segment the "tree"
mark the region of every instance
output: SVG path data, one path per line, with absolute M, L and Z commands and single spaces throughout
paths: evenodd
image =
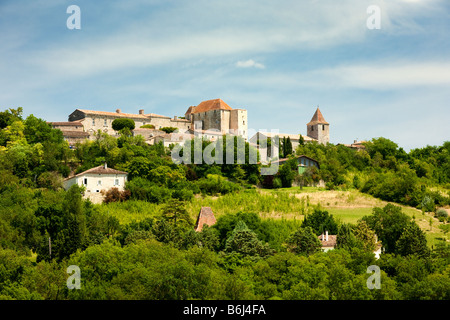
M 167 221 L 171 224 L 176 228 L 187 229 L 190 227 L 193 227 L 194 223 L 193 223 L 192 219 L 186 209 L 185 210 L 184 202 L 180 201 L 176 199 L 171 199 L 164 207 L 161 215 L 163 219 Z
M 134 130 L 135 128 L 135 124 L 134 120 L 126 118 L 117 118 L 119 119 L 115 119 L 112 123 L 112 128 L 116 131 L 121 131 L 121 130 L 126 128 L 130 130 Z
M 336 242 L 336 248 L 341 248 L 348 249 L 356 246 L 357 244 L 357 240 L 354 234 L 350 225 L 346 223 L 342 223 L 339 227 L 338 230 Z
M 328 211 L 323 211 L 318 208 L 315 208 L 312 214 L 306 216 L 302 223 L 302 228 L 311 227 L 314 232 L 318 235 L 328 231 L 329 234 L 337 234 L 338 230 L 338 225 L 334 219 L 333 215 L 329 214 Z
M 286 188 L 292 186 L 292 183 L 295 177 L 295 173 L 292 171 L 291 166 L 287 163 L 286 163 L 282 165 L 279 171 L 279 177 L 281 181 L 282 185 L 282 187 Z
M 293 153 L 293 149 L 290 137 L 287 137 L 286 141 L 285 152 L 285 157 L 286 157 L 292 154 Z
M 410 220 L 409 216 L 403 213 L 401 207 L 392 204 L 388 204 L 383 208 L 377 207 L 373 209 L 373 213 L 371 215 L 363 217 L 362 220 L 366 221 L 369 228 L 375 231 L 381 241 L 386 253 L 396 253 L 397 251 L 396 244 Z
M 293 252 L 297 254 L 304 254 L 308 255 L 320 251 L 321 247 L 321 244 L 317 236 L 312 228 L 308 226 L 300 228 L 290 236 L 287 242 L 288 251 Z
M 225 252 L 236 252 L 241 254 L 245 256 L 264 256 L 268 255 L 272 253 L 272 251 L 268 245 L 259 240 L 255 232 L 249 229 L 245 223 L 240 219 L 230 236 L 227 240 L 225 246 Z
M 364 250 L 372 252 L 376 249 L 376 236 L 374 231 L 370 229 L 365 220 L 359 220 L 357 224 L 354 228 L 353 232 L 357 240 L 359 240 Z
M 427 242 L 425 234 L 415 222 L 411 221 L 406 227 L 398 240 L 397 239 L 396 245 L 397 253 L 404 256 L 409 255 L 416 254 L 421 257 L 427 257 L 430 255 L 430 251 L 427 246 Z
M 305 144 L 303 136 L 300 134 L 299 137 L 299 145 L 303 146 Z
M 175 127 L 163 127 L 158 130 L 160 130 L 165 132 L 168 133 L 168 134 L 173 132 L 177 130 L 177 128 Z

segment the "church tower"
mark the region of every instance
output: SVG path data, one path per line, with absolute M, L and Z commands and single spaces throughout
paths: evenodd
M 329 123 L 325 121 L 325 120 L 318 106 L 317 109 L 313 116 L 311 120 L 307 125 L 307 136 L 316 139 L 319 143 L 324 144 L 330 143 L 329 142 Z

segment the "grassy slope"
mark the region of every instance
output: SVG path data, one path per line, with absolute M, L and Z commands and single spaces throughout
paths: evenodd
M 305 213 L 309 212 L 318 204 L 341 222 L 355 223 L 364 216 L 371 214 L 373 207 L 384 207 L 388 202 L 377 199 L 356 190 L 344 191 L 328 191 L 310 187 L 301 190 L 297 187 L 274 190 L 255 190 L 216 197 L 209 196 L 205 197 L 197 196 L 186 207 L 194 220 L 194 222 L 202 205 L 211 207 L 216 217 L 229 213 L 235 213 L 240 211 L 257 212 L 262 218 L 285 219 L 303 219 Z M 127 223 L 134 220 L 138 221 L 158 214 L 161 209 L 160 205 L 137 201 L 130 201 L 123 203 L 115 203 L 100 206 L 100 210 L 111 213 L 118 218 L 121 223 Z M 406 214 L 414 218 L 418 224 L 426 233 L 429 245 L 435 245 L 440 238 L 445 238 L 444 233 L 438 227 L 440 223 L 430 214 L 424 214 L 419 210 L 411 207 L 401 206 Z M 428 221 L 432 219 L 431 229 Z

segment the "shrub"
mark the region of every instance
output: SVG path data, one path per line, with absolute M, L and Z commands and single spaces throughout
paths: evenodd
M 116 202 L 121 202 L 126 200 L 130 198 L 131 192 L 128 190 L 120 191 L 118 188 L 114 187 L 107 191 L 105 194 L 103 202 L 105 203 Z
M 140 126 L 140 128 L 142 128 L 155 129 L 155 126 L 151 124 L 148 124 Z
M 112 128 L 117 131 L 119 131 L 125 128 L 129 128 L 127 129 L 132 130 L 135 128 L 135 123 L 132 119 L 124 118 L 118 118 L 120 119 L 115 119 L 112 123 Z

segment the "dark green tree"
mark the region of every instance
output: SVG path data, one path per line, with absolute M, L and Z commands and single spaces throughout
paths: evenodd
M 321 244 L 317 236 L 314 231 L 311 227 L 307 226 L 308 227 L 302 227 L 296 231 L 289 237 L 287 241 L 287 245 L 288 251 L 293 252 L 297 254 L 304 254 L 309 255 L 314 253 L 320 251 L 321 247 Z
M 112 128 L 117 131 L 121 131 L 121 130 L 126 128 L 130 130 L 136 129 L 135 128 L 135 124 L 134 120 L 126 118 L 117 118 L 119 119 L 115 119 L 112 123 Z
M 315 208 L 313 212 L 305 217 L 302 223 L 302 228 L 311 227 L 315 233 L 319 235 L 327 231 L 328 233 L 333 235 L 337 234 L 338 230 L 338 226 L 332 214 L 329 214 L 328 211 L 324 211 L 320 209 Z
M 405 256 L 415 254 L 421 257 L 427 257 L 430 255 L 430 251 L 427 245 L 427 242 L 425 234 L 415 222 L 411 221 L 406 227 L 400 237 L 396 243 L 396 250 L 398 254 Z

